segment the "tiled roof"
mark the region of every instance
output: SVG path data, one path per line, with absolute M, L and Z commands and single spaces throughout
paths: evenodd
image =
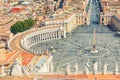
M 8 62 L 10 58 L 17 52 L 19 51 L 14 51 L 7 54 L 6 62 L 7 60 Z
M 22 52 L 22 65 L 25 66 L 33 59 L 34 55 L 26 52 Z
M 12 52 L 5 54 L 7 53 L 1 53 L 0 58 L 0 62 L 2 62 L 6 61 L 4 62 L 9 61 L 9 59 L 18 51 L 14 51 Z M 3 60 L 3 58 L 4 58 L 4 59 Z

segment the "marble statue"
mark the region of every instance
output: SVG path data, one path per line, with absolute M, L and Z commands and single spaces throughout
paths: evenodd
M 29 73 L 27 69 L 25 67 L 24 69 L 24 73 L 25 75 L 29 75 Z
M 95 62 L 93 65 L 94 74 L 97 74 L 98 72 L 98 62 Z
M 72 66 L 69 64 L 67 64 L 67 74 L 69 75 L 71 72 L 70 67 Z
M 6 75 L 5 70 L 5 68 L 3 64 L 1 67 L 1 72 L 0 76 L 5 76 Z
M 85 67 L 85 74 L 89 74 L 89 68 L 87 67 Z
M 107 73 L 107 68 L 108 64 L 105 63 L 103 67 L 103 74 L 106 75 Z
M 75 70 L 75 72 L 78 72 L 78 66 L 77 62 L 74 66 Z
M 117 63 L 115 66 L 115 75 L 118 75 L 119 73 L 119 69 L 118 71 L 119 67 Z
M 54 72 L 54 67 L 52 61 L 50 64 L 50 72 Z
M 14 76 L 19 76 L 23 75 L 23 73 L 21 67 L 18 62 L 19 61 L 15 60 L 11 70 L 11 75 Z

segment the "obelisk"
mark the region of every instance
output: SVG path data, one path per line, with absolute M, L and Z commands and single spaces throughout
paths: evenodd
M 98 53 L 98 50 L 96 48 L 96 32 L 94 27 L 93 38 L 93 49 L 92 47 L 91 53 Z
M 94 27 L 93 38 L 93 49 L 97 48 L 96 47 L 96 38 L 95 29 Z

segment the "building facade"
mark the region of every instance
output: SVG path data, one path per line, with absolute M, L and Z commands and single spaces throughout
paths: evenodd
M 112 14 L 104 13 L 106 14 L 101 14 L 100 17 L 100 25 L 110 25 L 111 21 Z
M 67 14 L 69 15 L 64 17 L 66 18 L 60 19 L 53 19 L 45 20 L 41 23 L 44 23 L 42 24 L 46 26 L 55 25 L 60 25 L 64 27 L 65 27 L 67 33 L 68 33 L 74 30 L 74 28 L 75 30 L 77 26 L 80 25 L 89 25 L 90 21 L 90 19 L 89 15 L 88 15 L 81 13 L 70 13 L 72 14 Z

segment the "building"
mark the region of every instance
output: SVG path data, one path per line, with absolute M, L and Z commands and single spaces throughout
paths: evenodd
M 6 16 L 1 16 L 0 19 L 0 33 L 9 33 L 10 32 L 10 28 L 15 22 L 14 18 L 13 18 Z M 7 17 L 7 18 L 6 19 L 6 17 Z

